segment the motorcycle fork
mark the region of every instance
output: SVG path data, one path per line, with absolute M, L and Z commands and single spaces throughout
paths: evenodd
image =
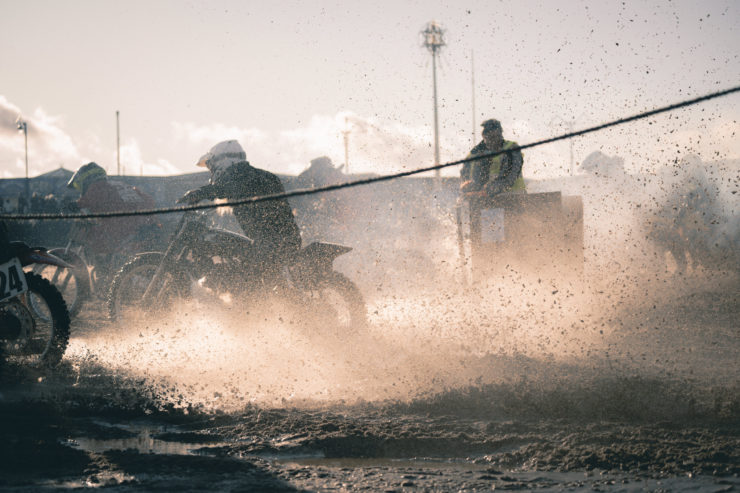
M 167 272 L 174 273 L 180 258 L 187 253 L 189 244 L 189 238 L 198 238 L 198 226 L 192 223 L 185 223 L 174 239 L 170 242 L 161 262 L 146 289 L 142 299 L 150 299 L 157 300 L 165 290 L 163 279 Z
M 164 278 L 167 272 L 172 272 L 172 268 L 176 265 L 178 257 L 182 256 L 183 248 L 180 241 L 173 241 L 168 247 L 161 261 L 147 287 L 142 297 L 143 300 L 152 300 L 156 302 L 165 290 Z

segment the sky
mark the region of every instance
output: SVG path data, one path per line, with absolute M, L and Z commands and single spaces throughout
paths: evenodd
M 28 170 L 31 177 L 63 166 L 72 170 L 93 159 L 114 175 L 117 171 L 116 111 L 120 112 L 120 163 L 124 174 L 164 175 L 195 172 L 197 159 L 220 140 L 239 139 L 253 165 L 279 173 L 298 174 L 317 156 L 328 155 L 337 166 L 346 162 L 343 132 L 347 132 L 349 173 L 386 173 L 428 166 L 434 161 L 432 59 L 419 37 L 427 22 L 437 20 L 446 31 L 437 66 L 441 162 L 462 159 L 480 137 L 480 122 L 490 117 L 502 120 L 505 138 L 522 144 L 740 85 L 740 1 L 588 1 L 273 1 L 212 0 L 202 1 L 0 0 L 0 177 L 25 177 L 24 139 L 15 122 L 19 116 L 28 124 Z M 645 121 L 525 152 L 524 178 L 561 177 L 593 151 L 623 157 L 628 171 L 647 172 L 692 152 L 707 160 L 740 158 L 740 94 L 736 94 Z

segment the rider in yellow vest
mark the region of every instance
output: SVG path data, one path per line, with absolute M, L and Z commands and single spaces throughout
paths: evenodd
M 503 192 L 516 191 L 525 191 L 525 187 L 522 172 L 523 159 L 521 151 L 517 149 L 491 157 L 466 162 L 461 170 L 461 193 L 468 198 L 479 196 L 492 196 Z M 491 119 L 483 122 L 482 141 L 472 149 L 468 157 L 500 151 L 505 151 L 517 147 L 516 142 L 504 140 L 501 123 L 497 120 Z

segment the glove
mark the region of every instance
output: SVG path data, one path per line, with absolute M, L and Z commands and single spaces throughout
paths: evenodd
M 474 186 L 474 182 L 472 180 L 468 180 L 463 182 L 460 184 L 460 191 L 464 193 L 465 193 L 471 190 Z
M 483 198 L 487 196 L 488 195 L 486 191 L 480 190 L 475 190 L 477 191 L 472 191 L 464 193 L 463 196 L 466 199 L 471 200 L 469 199 Z
M 175 202 L 179 204 L 185 203 L 191 205 L 195 204 L 200 201 L 204 199 L 202 192 L 198 189 L 194 189 L 189 191 Z

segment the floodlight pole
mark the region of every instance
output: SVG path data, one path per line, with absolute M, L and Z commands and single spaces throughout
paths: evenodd
M 570 155 L 569 170 L 569 175 L 573 176 L 575 171 L 574 162 L 574 143 L 572 137 L 569 141 L 569 151 Z M 572 120 L 563 120 L 567 127 L 566 127 L 569 133 L 573 133 L 575 126 L 575 118 Z
M 569 152 L 570 156 L 569 169 L 569 175 L 572 176 L 575 174 L 574 151 L 574 143 L 572 137 L 569 141 Z M 567 120 L 561 117 L 555 117 L 550 123 L 551 126 L 556 120 L 560 120 L 565 126 L 568 132 L 571 133 L 574 131 L 576 120 L 574 116 L 571 120 Z
M 23 131 L 24 135 L 25 157 L 25 191 L 26 205 L 30 204 L 30 184 L 29 177 L 28 156 L 27 133 L 27 122 L 19 119 L 17 121 L 17 126 L 18 130 Z
M 345 129 L 346 130 L 342 131 L 343 137 L 345 156 L 344 174 L 349 174 L 349 157 L 348 159 L 349 153 L 348 151 L 349 147 L 349 138 L 350 130 L 347 125 L 349 120 L 345 117 Z
M 439 150 L 438 112 L 437 84 L 436 71 L 436 49 L 433 53 L 433 84 L 434 106 L 434 133 L 435 155 L 434 166 L 438 165 L 440 161 Z M 440 170 L 436 168 L 435 172 L 435 176 L 440 177 Z
M 116 114 L 116 122 L 117 144 L 117 175 L 121 177 L 120 155 L 120 133 L 119 116 L 119 112 L 117 109 Z
M 471 49 L 471 88 L 472 116 L 472 142 L 475 146 L 477 136 L 476 121 L 475 98 L 475 82 L 474 59 L 474 53 Z
M 435 21 L 431 21 L 421 33 L 424 38 L 424 46 L 432 53 L 433 71 L 433 87 L 434 109 L 434 134 L 435 148 L 434 165 L 436 166 L 440 164 L 439 147 L 438 112 L 437 86 L 436 65 L 437 55 L 439 51 L 445 44 L 443 37 L 444 31 L 439 23 Z M 436 178 L 440 176 L 440 170 L 436 168 L 435 173 Z

